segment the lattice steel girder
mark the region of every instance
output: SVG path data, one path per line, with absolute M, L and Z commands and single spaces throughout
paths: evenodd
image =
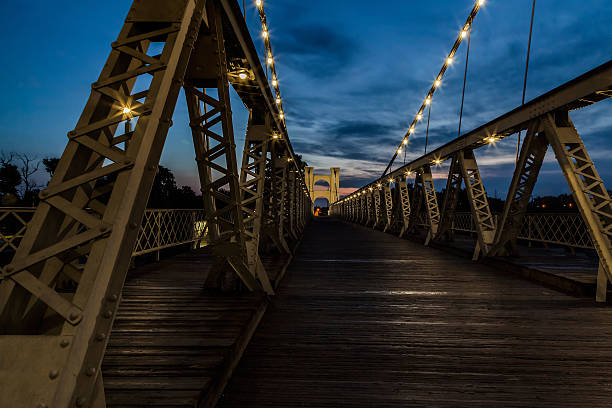
M 228 79 L 227 74 L 228 70 L 221 11 L 215 2 L 211 2 L 207 5 L 209 29 L 207 33 L 201 30 L 195 44 L 194 55 L 191 59 L 185 77 L 185 91 L 190 121 L 202 187 L 202 194 L 206 211 L 207 221 L 212 231 L 211 244 L 216 259 L 208 274 L 206 283 L 209 287 L 226 289 L 235 286 L 234 277 L 236 273 L 249 289 L 253 290 L 261 286 L 256 282 L 256 277 L 261 278 L 261 284 L 269 290 L 271 288 L 255 257 L 250 264 L 247 248 L 247 232 L 245 231 L 242 199 L 236 155 Z M 210 96 L 206 91 L 211 88 L 215 90 L 217 98 Z M 212 169 L 221 175 L 213 181 L 211 177 Z M 216 125 L 220 125 L 220 134 L 213 130 Z M 217 202 L 223 202 L 222 206 L 218 209 Z
M 268 146 L 271 140 L 273 131 L 271 124 L 272 118 L 266 111 L 252 110 L 249 115 L 240 176 L 241 202 L 241 209 L 243 220 L 248 269 L 258 278 L 266 293 L 273 294 L 273 290 L 267 274 L 259 256 L 259 243 L 263 219 L 263 209 L 265 178 L 265 171 L 268 158 Z
M 439 229 L 435 239 L 438 240 L 450 240 L 452 237 L 452 229 L 455 217 L 457 204 L 463 178 L 461 167 L 459 161 L 458 154 L 454 154 L 452 159 L 449 171 L 441 214 L 441 219 Z
M 440 216 L 434 184 L 430 166 L 426 164 L 421 171 L 421 176 L 423 185 L 423 189 L 428 226 L 429 230 L 425 241 L 425 245 L 428 245 L 430 241 L 437 232 L 438 227 L 440 220 Z
M 407 230 L 409 226 L 410 214 L 411 213 L 410 198 L 408 190 L 406 176 L 401 176 L 395 186 L 396 188 L 396 198 L 397 196 L 396 205 L 397 209 L 394 215 L 397 221 L 399 233 L 398 232 L 399 238 L 403 236 Z
M 366 209 L 365 216 L 366 214 L 364 225 L 369 226 L 373 223 L 375 219 L 373 215 L 373 195 L 372 190 L 374 189 L 368 189 L 370 190 L 366 192 L 365 197 L 365 211 Z
M 534 187 L 548 147 L 548 142 L 544 133 L 537 133 L 540 128 L 540 122 L 536 118 L 530 125 L 521 149 L 519 157 L 506 199 L 502 216 L 496 234 L 493 247 L 488 255 L 517 255 L 516 240 L 520 231 L 530 198 Z
M 424 193 L 423 178 L 421 172 L 416 172 L 414 182 L 414 186 L 411 205 L 411 209 L 409 221 L 408 226 L 408 231 L 412 233 L 416 229 L 420 214 L 422 210 L 423 204 L 425 200 Z
M 377 187 L 373 189 L 372 195 L 373 199 L 373 223 L 372 228 L 377 228 L 382 220 L 381 213 L 382 215 L 381 200 L 380 193 L 381 195 L 380 187 Z
M 457 155 L 462 173 L 462 177 L 465 183 L 467 195 L 476 229 L 478 241 L 474 252 L 473 259 L 477 259 L 480 251 L 485 255 L 488 253 L 489 247 L 493 242 L 495 235 L 495 221 L 490 210 L 486 193 L 479 171 L 473 150 L 469 149 L 461 150 Z
M 392 219 L 392 214 L 393 204 L 391 188 L 391 182 L 385 184 L 383 188 L 384 200 L 385 220 L 385 224 L 383 230 L 385 232 L 391 227 Z
M 288 164 L 286 151 L 280 141 L 276 139 L 272 141 L 270 150 L 271 156 L 270 162 L 266 171 L 266 176 L 268 180 L 266 184 L 267 188 L 266 192 L 268 196 L 267 205 L 264 205 L 264 226 L 263 231 L 265 235 L 281 253 L 291 253 L 285 238 L 285 212 L 286 180 L 286 169 Z
M 5 270 L 0 287 L 1 332 L 18 335 L 1 338 L 0 355 L 6 355 L 11 344 L 34 344 L 29 351 L 8 368 L 14 377 L 3 383 L 3 404 L 13 407 L 44 405 L 56 407 L 88 406 L 97 380 L 100 385 L 99 367 L 120 298 L 121 289 L 172 115 L 187 64 L 204 12 L 203 2 L 185 0 L 162 5 L 154 11 L 141 4 L 134 4 L 97 82 L 92 85 L 92 92 L 74 131 L 69 133 L 69 141 L 47 190 L 41 194 L 41 201 L 12 262 Z M 59 295 L 53 285 L 65 265 L 62 258 L 76 250 L 82 250 L 82 273 L 75 293 Z M 134 130 L 128 134 L 115 135 L 118 123 L 125 120 L 124 107 L 132 108 L 130 115 L 139 117 Z M 151 78 L 147 89 L 132 94 L 134 83 L 142 76 Z M 148 47 L 152 41 L 165 43 L 160 55 L 147 55 Z M 23 336 L 42 332 L 47 324 L 46 336 Z M 105 195 L 96 194 L 104 185 L 109 187 Z M 34 297 L 41 307 L 28 307 Z M 51 325 L 51 319 L 57 319 L 60 325 Z M 31 312 L 25 317 L 27 307 Z
M 612 280 L 612 254 L 610 240 L 612 236 L 612 201 L 584 145 L 567 112 L 558 112 L 554 114 L 546 114 L 542 119 L 542 127 L 560 165 L 581 214 L 589 231 L 594 247 L 598 254 L 601 265 L 606 273 L 608 280 Z M 598 287 L 598 292 L 600 296 L 598 300 L 606 300 L 601 298 L 602 288 Z M 603 279 L 598 279 L 598 286 L 603 285 Z

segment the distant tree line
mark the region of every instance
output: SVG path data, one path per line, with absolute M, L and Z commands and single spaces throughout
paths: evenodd
M 36 206 L 39 200 L 38 193 L 46 186 L 37 182 L 36 173 L 43 167 L 49 178 L 52 177 L 59 162 L 59 157 L 48 157 L 40 159 L 34 156 L 22 153 L 10 153 L 0 152 L 0 205 L 5 206 Z M 148 203 L 148 208 L 156 208 L 161 209 L 178 208 L 193 209 L 202 208 L 202 200 L 201 195 L 196 194 L 190 186 L 178 186 L 171 170 L 163 166 L 159 166 L 158 172 L 155 178 Z

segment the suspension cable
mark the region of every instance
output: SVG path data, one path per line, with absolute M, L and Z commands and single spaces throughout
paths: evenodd
M 526 61 L 524 79 L 522 94 L 522 100 L 521 105 L 524 105 L 525 101 L 527 81 L 528 72 L 530 56 L 530 52 L 532 40 L 533 26 L 535 10 L 536 0 L 533 0 L 531 16 L 528 45 Z M 519 156 L 520 152 L 521 131 L 519 131 L 517 140 L 516 155 L 516 163 L 518 163 Z
M 466 57 L 465 70 L 464 75 L 462 95 L 461 101 L 460 112 L 459 122 L 458 129 L 458 137 L 462 136 L 461 135 L 462 118 L 464 106 L 464 100 L 466 87 L 466 83 L 468 71 L 468 66 L 470 49 L 471 37 L 471 26 L 468 32 L 468 39 Z
M 427 154 L 428 138 L 429 129 L 430 125 L 431 107 L 432 103 L 430 101 L 429 105 L 428 112 L 427 124 L 426 131 L 425 143 L 424 154 Z

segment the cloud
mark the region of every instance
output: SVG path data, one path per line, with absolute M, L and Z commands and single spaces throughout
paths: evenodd
M 274 41 L 274 46 L 283 63 L 292 69 L 303 73 L 310 77 L 317 78 L 328 78 L 340 74 L 352 60 L 358 51 L 359 47 L 351 38 L 329 26 L 318 23 L 299 23 L 284 28 L 283 35 Z

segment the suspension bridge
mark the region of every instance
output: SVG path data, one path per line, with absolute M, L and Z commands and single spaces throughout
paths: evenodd
M 484 1 L 477 0 L 432 86 L 382 176 L 351 193 L 341 197 L 339 167 L 325 177 L 302 165 L 288 135 L 264 3 L 256 0 L 265 50 L 263 65 L 245 19 L 244 6 L 235 0 L 135 0 L 90 94 L 53 175 L 36 208 L 2 207 L 0 218 L 0 407 L 62 407 L 409 406 L 607 406 L 612 395 L 605 369 L 612 359 L 612 310 L 606 306 L 608 283 L 612 278 L 612 201 L 571 117 L 571 112 L 603 102 L 612 96 L 612 60 L 526 102 L 508 112 L 407 163 L 393 167 L 419 122 L 430 113 L 431 101 L 462 42 L 469 42 L 473 22 Z M 153 210 L 146 207 L 180 91 L 184 91 L 203 201 L 202 210 Z M 492 211 L 474 151 L 518 134 L 517 160 L 501 213 Z M 579 212 L 556 214 L 526 212 L 548 150 L 552 151 Z M 230 96 L 231 86 L 249 112 L 243 152 L 237 153 Z M 314 200 L 322 196 L 330 202 L 330 217 L 313 217 Z M 446 162 L 450 164 L 443 194 L 431 170 Z M 457 211 L 462 185 L 467 195 L 469 212 Z M 329 183 L 329 191 L 314 189 L 320 179 Z M 146 254 L 156 254 L 155 262 L 137 262 Z

